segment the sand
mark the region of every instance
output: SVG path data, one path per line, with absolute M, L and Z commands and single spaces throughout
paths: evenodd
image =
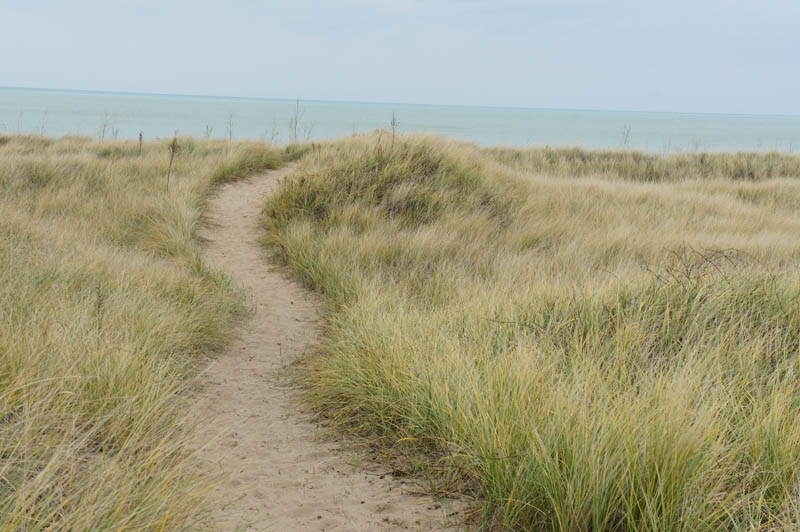
M 320 300 L 275 268 L 258 241 L 263 229 L 259 226 L 260 210 L 265 198 L 291 169 L 285 168 L 223 186 L 210 201 L 208 221 L 202 235 L 208 242 L 205 255 L 209 264 L 226 270 L 245 291 L 253 313 L 237 328 L 235 340 L 200 376 L 192 414 L 203 421 L 196 440 L 199 458 L 224 478 L 214 497 L 228 503 L 219 507 L 212 518 L 222 531 L 335 531 L 460 530 L 461 506 L 409 493 L 415 486 L 407 479 L 393 479 L 388 465 L 378 463 L 346 441 L 333 441 L 327 431 L 315 424 L 301 406 L 302 391 L 288 383 L 286 367 L 313 350 L 321 334 Z

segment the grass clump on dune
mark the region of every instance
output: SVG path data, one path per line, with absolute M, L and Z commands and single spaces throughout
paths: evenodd
M 503 529 L 578 531 L 791 530 L 800 526 L 800 367 L 800 305 L 797 269 L 800 258 L 800 158 L 780 155 L 693 155 L 664 157 L 565 150 L 549 163 L 553 150 L 498 150 L 422 137 L 405 137 L 390 143 L 374 135 L 334 142 L 310 153 L 264 207 L 269 244 L 279 249 L 295 275 L 327 297 L 332 307 L 326 339 L 318 355 L 309 361 L 310 395 L 318 407 L 341 422 L 428 456 L 417 465 L 471 490 L 482 504 L 485 523 Z
M 204 267 L 195 235 L 206 198 L 214 182 L 282 163 L 283 153 L 260 144 L 180 139 L 171 182 L 167 190 L 168 141 L 145 143 L 141 155 L 137 142 L 99 142 L 84 138 L 50 138 L 12 136 L 0 138 L 0 455 L 0 530 L 47 530 L 138 531 L 195 530 L 203 526 L 209 480 L 191 460 L 186 444 L 189 433 L 182 425 L 182 396 L 197 359 L 227 342 L 231 321 L 240 309 L 240 298 L 225 277 Z

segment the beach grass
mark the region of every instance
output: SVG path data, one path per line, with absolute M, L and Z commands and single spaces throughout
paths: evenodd
M 628 151 L 488 148 L 436 138 L 382 133 L 319 144 L 276 149 L 262 143 L 176 138 L 170 170 L 171 142 L 99 141 L 81 137 L 0 136 L 0 530 L 201 530 L 209 527 L 214 481 L 191 456 L 192 425 L 184 416 L 193 375 L 206 357 L 225 345 L 243 302 L 227 276 L 204 266 L 197 235 L 206 199 L 216 185 L 300 158 L 299 166 L 264 207 L 265 243 L 280 254 L 292 273 L 329 301 L 325 340 L 301 372 L 318 413 L 380 446 L 397 467 L 420 475 L 431 492 L 467 494 L 487 529 L 552 531 L 793 530 L 800 527 L 800 372 L 796 363 L 800 340 L 800 240 L 800 157 L 777 153 L 683 154 L 660 156 Z
M 207 196 L 215 184 L 284 164 L 285 151 L 255 142 L 230 142 L 179 138 L 168 185 L 169 141 L 139 142 L 103 142 L 80 137 L 1 136 L 0 141 L 0 531 L 168 531 L 204 529 L 212 503 L 207 496 L 215 481 L 194 460 L 187 444 L 192 432 L 184 411 L 192 376 L 201 361 L 228 342 L 232 322 L 242 309 L 242 301 L 228 277 L 204 266 L 196 235 Z
M 797 363 L 800 346 L 800 216 L 800 157 L 775 153 L 679 154 L 664 156 L 618 151 L 489 148 L 424 136 L 394 136 L 384 132 L 322 144 L 307 154 L 264 207 L 265 245 L 278 251 L 292 273 L 329 301 L 325 341 L 303 371 L 311 401 L 320 415 L 367 438 L 430 482 L 427 489 L 468 494 L 480 510 L 482 525 L 500 530 L 563 531 L 736 531 L 795 530 L 800 527 L 800 368 Z

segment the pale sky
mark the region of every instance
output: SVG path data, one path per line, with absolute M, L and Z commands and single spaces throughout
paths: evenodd
M 561 108 L 746 113 L 800 114 L 800 1 L 794 0 L 525 1 L 519 0 L 333 0 L 329 1 L 163 0 L 0 0 L 0 86 L 11 86 L 278 98 Z

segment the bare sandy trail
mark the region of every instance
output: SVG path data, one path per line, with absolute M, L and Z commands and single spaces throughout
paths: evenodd
M 270 266 L 268 258 L 258 242 L 261 232 L 259 218 L 263 201 L 289 169 L 281 169 L 223 186 L 209 203 L 209 223 L 202 236 L 208 240 L 206 255 L 208 262 L 227 271 L 244 287 L 254 313 L 238 328 L 234 342 L 202 373 L 193 413 L 204 421 L 197 441 L 200 459 L 214 465 L 228 480 L 218 489 L 220 498 L 235 501 L 214 516 L 224 531 L 336 531 L 457 530 L 458 516 L 448 518 L 448 508 L 429 498 L 406 494 L 408 486 L 388 475 L 381 480 L 382 469 L 367 465 L 367 470 L 349 465 L 358 462 L 334 444 L 319 437 L 321 431 L 298 407 L 299 392 L 281 383 L 281 370 L 315 346 L 320 333 L 319 302 L 311 293 Z

